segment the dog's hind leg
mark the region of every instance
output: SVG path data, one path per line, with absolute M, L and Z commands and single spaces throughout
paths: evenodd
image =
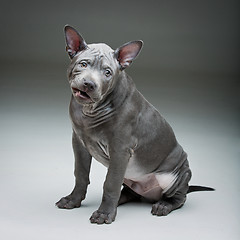
M 118 206 L 129 202 L 140 202 L 142 197 L 138 194 L 136 193 L 127 186 L 124 184 L 123 183 L 123 188 L 121 192 L 120 199 L 119 198 Z
M 189 185 L 188 187 L 188 183 L 191 177 L 191 172 L 189 168 L 188 168 L 181 177 L 178 182 L 171 187 L 163 196 L 159 201 L 154 204 L 153 204 L 151 213 L 154 215 L 161 216 L 165 216 L 169 214 L 170 212 L 183 206 L 186 200 L 186 195 L 188 191 Z

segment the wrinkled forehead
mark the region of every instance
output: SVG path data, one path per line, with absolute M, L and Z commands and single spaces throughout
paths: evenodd
M 76 55 L 76 62 L 83 60 L 89 60 L 96 65 L 100 65 L 104 67 L 106 67 L 108 66 L 114 69 L 118 67 L 118 63 L 115 57 L 114 56 L 114 51 L 112 48 L 105 44 L 101 43 L 97 44 L 89 44 L 87 49 L 83 51 Z

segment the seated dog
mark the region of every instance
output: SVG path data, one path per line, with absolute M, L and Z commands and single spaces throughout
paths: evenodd
M 85 198 L 87 187 L 89 183 L 89 174 L 92 156 L 108 168 L 101 205 L 91 216 L 90 221 L 97 224 L 112 223 L 115 219 L 118 205 L 131 201 L 136 201 L 142 198 L 153 203 L 152 210 L 153 215 L 164 216 L 183 205 L 186 199 L 186 194 L 192 190 L 213 190 L 209 188 L 189 188 L 188 184 L 191 176 L 187 155 L 177 141 L 171 127 L 155 108 L 140 94 L 132 80 L 127 74 L 125 70 L 138 55 L 143 45 L 143 41 L 134 41 L 127 43 L 115 50 L 104 44 L 87 44 L 77 31 L 69 26 L 65 26 L 65 33 L 68 53 L 71 59 L 71 63 L 68 70 L 68 77 L 72 95 L 70 106 L 70 113 L 73 131 L 72 142 L 75 159 L 75 175 L 76 181 L 75 186 L 71 194 L 61 199 L 55 204 L 60 208 L 70 209 L 80 207 L 81 201 Z

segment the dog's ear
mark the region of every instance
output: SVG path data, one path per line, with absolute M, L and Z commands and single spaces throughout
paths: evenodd
M 85 41 L 77 31 L 72 27 L 68 25 L 66 25 L 64 29 L 66 41 L 67 47 L 66 45 L 66 50 L 71 58 L 72 58 L 79 52 L 87 48 L 87 45 Z
M 135 58 L 136 58 L 140 51 L 143 45 L 143 41 L 139 40 L 137 41 L 135 41 L 129 42 L 118 48 L 115 52 L 115 56 L 118 61 L 120 65 L 122 70 L 129 66 Z

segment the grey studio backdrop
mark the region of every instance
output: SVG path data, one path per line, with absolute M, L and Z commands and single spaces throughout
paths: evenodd
M 239 142 L 239 78 L 240 6 L 239 1 L 206 0 L 172 1 L 71 1 L 2 1 L 0 5 L 0 23 L 1 27 L 0 48 L 0 116 L 0 236 L 4 239 L 78 239 L 82 238 L 89 239 L 121 239 L 125 238 L 152 239 L 239 239 Z M 101 201 L 102 187 L 106 171 L 100 164 L 93 162 L 90 185 L 87 197 L 81 208 L 70 211 L 59 210 L 53 205 L 57 200 L 70 192 L 74 184 L 73 171 L 73 156 L 71 146 L 71 127 L 68 115 L 68 105 L 71 93 L 67 83 L 66 70 L 69 60 L 65 50 L 63 28 L 65 24 L 70 24 L 79 30 L 88 43 L 105 42 L 115 49 L 124 43 L 133 40 L 142 39 L 145 43 L 141 54 L 127 71 L 131 75 L 140 91 L 157 108 L 173 127 L 179 141 L 188 154 L 193 173 L 192 184 L 208 185 L 217 189 L 213 193 L 191 193 L 185 206 L 166 217 L 158 218 L 150 215 L 150 204 L 130 204 L 119 207 L 116 221 L 110 226 L 99 226 L 91 225 L 88 219 Z

